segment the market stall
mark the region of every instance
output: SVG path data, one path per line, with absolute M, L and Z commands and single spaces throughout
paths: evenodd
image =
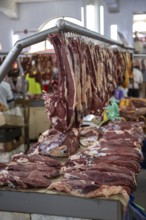
M 71 105 L 67 104 L 66 111 L 67 113 L 62 116 L 64 99 L 61 97 L 58 102 L 57 95 L 54 103 L 54 97 L 55 93 L 50 96 L 46 93 L 44 97 L 45 104 L 48 114 L 51 118 L 51 122 L 54 129 L 42 134 L 37 142 L 30 150 L 27 155 L 22 155 L 14 157 L 4 168 L 8 171 L 8 175 L 4 181 L 4 186 L 8 187 L 11 182 L 14 187 L 19 186 L 26 189 L 33 185 L 35 187 L 44 185 L 48 187 L 44 191 L 20 190 L 1 190 L 0 194 L 3 201 L 0 206 L 0 210 L 46 214 L 60 216 L 66 216 L 95 219 L 116 220 L 121 220 L 123 217 L 123 210 L 128 204 L 128 196 L 131 191 L 135 189 L 135 178 L 140 168 L 139 164 L 142 158 L 141 149 L 141 143 L 143 139 L 143 132 L 141 127 L 138 123 L 128 124 L 109 124 L 109 126 L 103 128 L 101 133 L 96 127 L 90 132 L 98 136 L 98 131 L 102 138 L 95 141 L 94 146 L 90 146 L 82 151 L 77 152 L 79 147 L 78 140 L 78 133 L 83 131 L 78 130 L 82 121 L 82 116 L 91 113 L 91 111 L 99 116 L 103 112 L 103 108 L 115 88 L 123 78 L 126 68 L 120 65 L 126 63 L 126 55 L 116 49 L 116 52 L 108 49 L 103 50 L 98 47 L 98 49 L 102 51 L 101 58 L 106 58 L 113 61 L 121 61 L 118 67 L 116 65 L 113 67 L 110 61 L 106 67 L 110 69 L 109 78 L 104 71 L 104 78 L 108 78 L 106 86 L 100 85 L 92 79 L 87 82 L 90 95 L 94 90 L 94 105 L 90 105 L 88 97 L 85 98 L 87 107 L 80 112 L 79 106 L 75 105 L 75 89 L 70 86 L 69 80 L 65 84 L 69 92 L 62 93 L 68 100 L 73 97 L 74 101 Z M 66 35 L 61 34 L 67 32 L 73 32 L 74 34 L 81 35 L 112 45 L 116 45 L 127 50 L 132 49 L 81 27 L 59 19 L 56 27 L 50 29 L 17 42 L 14 47 L 5 60 L 0 68 L 1 73 L 0 80 L 4 77 L 10 65 L 19 54 L 23 48 L 32 44 L 42 41 L 50 34 L 55 47 L 56 45 L 56 36 L 60 38 L 60 42 L 69 42 L 70 38 L 65 39 Z M 22 177 L 22 179 L 14 178 L 22 174 L 19 172 L 23 168 L 28 169 L 28 164 L 33 165 L 37 172 L 38 164 L 38 160 L 33 158 L 36 152 L 41 152 L 41 159 L 39 156 L 39 161 L 44 162 L 46 156 L 60 157 L 61 155 L 69 158 L 63 166 L 62 173 L 64 179 L 56 181 L 52 180 L 51 185 L 48 179 L 38 184 L 39 177 L 42 177 L 43 173 L 39 171 L 37 180 L 34 178 L 32 183 L 26 174 L 26 178 Z M 126 136 L 129 142 L 124 142 L 126 147 L 120 151 L 115 155 L 117 148 L 112 149 L 112 154 L 110 146 L 108 149 L 107 143 L 112 146 L 115 144 L 114 139 L 116 139 L 119 147 L 121 146 L 121 139 Z M 118 180 L 116 167 L 119 165 L 115 161 L 122 161 L 123 165 L 119 174 L 125 185 L 116 181 Z M 107 164 L 100 163 L 100 169 L 96 167 L 96 172 L 94 167 L 100 156 L 107 160 L 105 156 L 109 156 Z M 78 85 L 77 81 L 79 76 L 77 74 L 75 80 L 72 73 L 71 81 L 75 87 Z M 51 143 L 57 145 L 57 150 L 44 148 Z M 56 159 L 50 169 L 55 169 L 55 174 L 50 173 L 56 177 L 59 175 L 56 170 Z M 17 172 L 13 176 L 14 167 L 21 163 L 21 169 L 17 167 Z M 87 74 L 94 69 L 89 61 Z M 61 65 L 64 63 L 59 60 L 61 69 L 65 72 L 63 76 L 66 80 L 65 74 L 68 74 Z M 89 174 L 100 178 L 97 180 L 85 179 L 91 177 Z M 114 169 L 109 173 L 101 169 L 108 169 L 108 167 Z M 109 180 L 109 176 L 113 176 L 114 180 L 114 184 Z M 115 67 L 119 75 L 114 78 Z M 106 179 L 99 177 L 101 173 L 104 173 Z M 112 134 L 113 140 L 109 140 L 107 136 Z M 19 203 L 13 203 L 14 197 Z M 131 163 L 124 158 L 131 158 Z M 75 181 L 73 176 L 75 176 L 80 181 Z M 66 61 L 65 55 L 60 58 Z M 60 193 L 61 191 L 66 192 L 68 195 Z M 68 57 L 72 47 L 67 52 Z M 59 55 L 61 49 L 57 47 Z M 65 82 L 61 78 L 59 83 Z M 52 194 L 55 188 L 58 191 Z M 110 196 L 117 195 L 116 199 Z M 78 63 L 75 59 L 74 66 Z M 62 85 L 60 83 L 58 87 L 60 89 Z M 50 109 L 53 106 L 54 108 L 51 112 Z M 62 146 L 58 145 L 59 140 Z M 85 59 L 82 64 L 86 64 Z M 56 111 L 61 107 L 61 111 Z M 80 169 L 76 169 L 76 164 Z M 108 181 L 113 185 L 107 184 Z M 92 86 L 89 85 L 92 80 Z M 76 173 L 72 172 L 74 168 Z M 96 92 L 99 94 L 98 99 Z M 69 168 L 70 172 L 66 173 Z M 54 139 L 54 143 L 50 142 Z M 71 185 L 74 181 L 75 185 Z M 49 142 L 46 145 L 45 141 Z M 93 191 L 96 194 L 93 196 Z M 65 49 L 61 47 L 62 51 Z M 83 48 L 83 55 L 85 51 Z M 66 115 L 68 120 L 66 122 Z M 114 160 L 114 167 L 112 164 Z M 88 168 L 90 171 L 88 175 Z M 74 146 L 68 146 L 74 144 Z M 81 171 L 85 171 L 83 174 Z

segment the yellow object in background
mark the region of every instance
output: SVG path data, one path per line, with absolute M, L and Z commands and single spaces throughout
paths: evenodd
M 126 52 L 124 56 L 125 60 L 126 67 L 125 72 L 125 79 L 123 85 L 124 88 L 128 88 L 129 84 L 129 77 L 131 76 L 132 72 L 132 61 L 131 56 L 129 52 L 128 53 Z
M 104 122 L 108 121 L 108 117 L 107 113 L 108 115 L 108 110 L 105 109 L 103 115 L 103 120 Z
M 42 91 L 40 83 L 36 82 L 35 77 L 31 77 L 30 78 L 29 73 L 26 74 L 26 79 L 28 82 L 28 90 L 29 94 L 34 95 L 38 95 L 42 93 Z
M 124 98 L 123 98 L 120 100 L 119 107 L 128 106 L 129 106 L 129 100 Z

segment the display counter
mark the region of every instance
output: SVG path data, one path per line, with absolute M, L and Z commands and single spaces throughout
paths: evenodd
M 40 107 L 30 107 L 29 120 L 29 139 L 32 140 L 37 140 L 41 133 L 42 133 L 50 128 L 50 125 L 49 120 L 45 111 L 45 107 L 41 106 L 43 107 L 38 106 Z
M 59 216 L 72 217 L 101 220 L 122 220 L 123 216 L 123 208 L 122 204 L 119 200 L 109 199 L 99 199 L 101 198 L 88 199 L 77 197 L 65 195 L 54 194 L 38 192 L 28 192 L 1 190 L 0 193 L 0 211 L 15 212 L 24 213 L 37 214 L 50 215 Z

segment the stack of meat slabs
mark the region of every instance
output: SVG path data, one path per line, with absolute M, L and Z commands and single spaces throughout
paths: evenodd
M 29 155 L 24 154 L 20 153 L 22 154 L 15 155 L 11 161 L 7 163 L 0 163 L 0 186 L 4 188 L 23 189 L 35 189 L 46 188 L 50 185 L 51 181 L 51 179 L 59 176 L 60 175 L 60 171 L 61 163 L 58 161 L 52 158 L 37 154 Z
M 140 162 L 142 161 L 143 157 L 141 150 L 142 143 L 144 136 L 143 129 L 139 123 L 129 122 L 112 122 L 107 125 L 101 128 L 100 133 L 100 137 L 98 141 L 97 140 L 89 146 L 84 148 L 82 151 L 70 156 L 61 169 L 61 172 L 64 178 L 49 185 L 49 190 L 55 189 L 55 190 L 64 192 L 71 195 L 88 198 L 103 197 L 107 198 L 114 195 L 122 195 L 126 202 L 129 200 L 129 196 L 136 188 L 136 177 L 140 170 Z

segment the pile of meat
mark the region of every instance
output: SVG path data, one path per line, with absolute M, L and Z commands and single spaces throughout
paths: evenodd
M 30 155 L 20 154 L 19 155 L 15 155 L 11 161 L 7 163 L 1 163 L 0 166 L 0 186 L 2 187 L 19 188 L 23 189 L 32 188 L 45 188 L 49 186 L 51 182 L 50 178 L 54 178 L 59 176 L 60 175 L 60 171 L 61 163 L 58 161 L 48 157 L 37 154 Z
M 100 136 L 99 140 L 94 142 L 91 146 L 87 147 L 82 151 L 70 156 L 61 169 L 61 174 L 62 172 L 64 178 L 57 182 L 52 183 L 49 187 L 49 189 L 55 189 L 59 191 L 63 191 L 69 194 L 88 198 L 91 197 L 104 196 L 106 197 L 117 194 L 122 194 L 126 200 L 128 200 L 130 193 L 134 191 L 136 187 L 136 176 L 140 169 L 140 162 L 142 161 L 143 157 L 141 150 L 142 141 L 144 137 L 143 131 L 141 125 L 137 123 L 129 122 L 112 122 L 106 126 L 102 127 Z
M 113 93 L 116 87 L 124 81 L 129 70 L 129 64 L 131 61 L 130 54 L 126 52 L 119 51 L 118 49 L 104 48 L 98 45 L 95 45 L 88 40 L 80 37 L 76 35 L 70 36 L 63 33 L 57 33 L 59 34 L 49 35 L 49 38 L 53 45 L 56 53 L 58 63 L 59 73 L 58 85 L 55 89 L 53 94 L 44 93 L 44 97 L 46 109 L 53 128 L 63 132 L 69 130 L 72 126 L 77 128 L 81 126 L 83 118 L 83 116 L 87 115 L 91 113 L 97 115 L 101 115 L 104 107 Z
M 11 161 L 4 164 L 0 163 L 0 186 L 5 187 L 26 189 L 29 188 L 48 188 L 48 190 L 53 190 L 62 191 L 68 194 L 83 197 L 89 198 L 101 196 L 108 197 L 112 195 L 122 194 L 127 201 L 128 201 L 130 193 L 136 189 L 136 177 L 140 169 L 140 164 L 143 159 L 141 148 L 144 137 L 142 126 L 140 123 L 132 122 L 114 121 L 116 122 L 111 122 L 100 128 L 89 126 L 91 127 L 83 127 L 77 130 L 71 130 L 68 136 L 70 140 L 66 137 L 62 138 L 62 133 L 52 129 L 41 135 L 36 146 L 26 154 L 15 155 Z M 56 138 L 58 134 L 62 144 L 63 155 L 60 155 L 59 151 L 53 149 L 53 146 L 58 145 Z M 71 155 L 65 161 L 59 160 L 60 157 Z M 49 143 L 48 148 L 42 145 L 42 141 Z M 80 148 L 78 147 L 78 151 L 76 154 L 76 146 L 80 141 Z M 76 140 L 75 135 L 78 135 L 78 143 Z M 60 178 L 54 181 L 55 177 L 60 177 Z M 68 153 L 70 149 L 72 152 Z M 52 157 L 58 157 L 56 158 L 50 158 Z

